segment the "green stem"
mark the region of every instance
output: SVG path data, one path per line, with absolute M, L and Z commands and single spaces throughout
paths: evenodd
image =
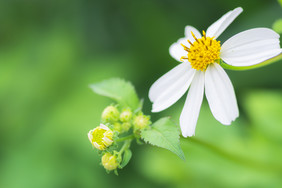
M 123 145 L 120 151 L 119 151 L 121 155 L 126 149 L 128 149 L 129 148 L 131 143 L 132 139 L 130 140 L 126 140 Z
M 281 54 L 265 61 L 261 63 L 255 65 L 249 66 L 242 66 L 238 67 L 227 64 L 222 61 L 220 61 L 220 64 L 224 69 L 235 70 L 239 71 L 244 70 L 248 70 L 257 68 L 265 66 L 276 62 L 280 60 L 282 60 L 282 52 Z
M 131 140 L 135 138 L 134 134 L 129 135 L 124 137 L 122 137 L 116 140 L 116 142 L 121 142 L 127 140 L 131 139 L 129 140 Z
M 194 137 L 189 137 L 191 138 L 182 139 L 185 141 L 191 143 L 191 142 L 194 143 L 198 144 L 208 149 L 218 155 L 226 159 L 230 160 L 239 164 L 243 164 L 243 165 L 258 169 L 263 170 L 275 171 L 282 172 L 282 166 L 275 164 L 269 164 L 271 163 L 265 164 L 264 163 L 257 161 L 253 161 L 255 160 L 245 158 L 229 152 L 227 152 L 220 148 L 204 141 L 198 139 Z

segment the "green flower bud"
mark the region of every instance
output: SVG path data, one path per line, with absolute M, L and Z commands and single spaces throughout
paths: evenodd
M 121 125 L 122 129 L 122 132 L 127 132 L 131 127 L 131 123 L 129 122 L 125 122 Z
M 100 124 L 100 126 L 95 128 L 95 129 L 89 131 L 88 136 L 89 139 L 92 145 L 96 148 L 100 150 L 104 150 L 108 147 L 113 143 L 113 132 L 106 126 L 102 124 Z
M 114 106 L 111 105 L 111 106 L 106 107 L 103 112 L 102 115 L 102 120 L 103 122 L 107 122 L 112 123 L 118 121 L 120 113 L 119 115 L 119 113 L 118 109 Z
M 119 163 L 117 162 L 117 158 L 116 156 L 111 154 L 111 153 L 108 152 L 106 153 L 102 156 L 102 164 L 106 170 L 110 170 L 108 171 L 114 170 L 118 167 Z
M 149 127 L 150 123 L 151 125 L 150 117 L 142 114 L 138 114 L 140 115 L 135 116 L 133 121 L 134 131 L 141 130 L 142 130 Z
M 122 131 L 122 127 L 121 123 L 116 122 L 115 124 L 114 122 L 114 128 L 113 129 L 118 132 L 121 133 Z
M 120 117 L 120 121 L 125 122 L 129 122 L 131 120 L 132 116 L 132 111 L 129 109 L 125 109 L 121 112 Z

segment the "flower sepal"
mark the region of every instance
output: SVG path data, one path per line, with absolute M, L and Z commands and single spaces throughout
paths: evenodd
M 241 71 L 250 70 L 260 68 L 282 60 L 282 53 L 279 55 L 274 57 L 260 63 L 255 65 L 247 66 L 233 66 L 224 62 L 221 58 L 219 62 L 219 63 L 222 68 L 230 70 Z

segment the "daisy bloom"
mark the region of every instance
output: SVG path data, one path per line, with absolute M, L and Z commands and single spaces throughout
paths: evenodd
M 279 55 L 282 51 L 279 44 L 279 35 L 272 30 L 267 28 L 258 28 L 247 30 L 237 34 L 226 41 L 222 44 L 217 39 L 220 35 L 244 9 L 240 7 L 228 12 L 224 15 L 201 34 L 198 30 L 191 26 L 185 26 L 185 37 L 180 39 L 175 43 L 171 45 L 169 49 L 170 55 L 181 63 L 157 80 L 151 87 L 149 93 L 149 97 L 153 104 L 152 112 L 159 112 L 169 107 L 182 97 L 189 87 L 190 87 L 180 118 L 180 125 L 183 137 L 194 136 L 197 121 L 204 94 L 204 89 L 209 106 L 214 117 L 221 123 L 225 125 L 230 125 L 239 115 L 237 103 L 233 87 L 231 81 L 220 64 L 221 59 L 227 64 L 241 67 L 255 65 L 275 56 Z

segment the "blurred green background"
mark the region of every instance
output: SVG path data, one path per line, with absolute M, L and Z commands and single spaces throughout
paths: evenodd
M 113 101 L 95 94 L 88 88 L 89 84 L 113 77 L 121 77 L 131 81 L 135 86 L 140 97 L 145 99 L 144 112 L 150 115 L 151 105 L 147 96 L 149 88 L 154 81 L 178 63 L 168 54 L 168 47 L 184 34 L 185 25 L 192 25 L 200 30 L 204 30 L 226 12 L 239 6 L 243 7 L 244 11 L 222 35 L 219 39 L 224 41 L 238 32 L 255 27 L 271 27 L 274 21 L 282 17 L 282 10 L 276 0 L 239 0 L 235 1 L 217 0 L 146 0 L 142 1 L 110 0 L 97 1 L 71 0 L 51 0 L 47 1 L 33 0 L 0 0 L 0 155 L 0 188 L 18 188 L 113 187 L 282 187 L 282 62 L 278 62 L 269 66 L 254 70 L 241 72 L 227 71 L 234 85 L 240 109 L 240 117 L 229 127 L 223 126 L 214 119 L 205 99 L 197 126 L 195 139 L 201 140 L 202 144 L 189 139 L 181 139 L 186 161 L 182 161 L 175 155 L 165 150 L 145 145 L 133 145 L 133 158 L 127 167 L 119 172 L 119 176 L 106 173 L 100 164 L 100 159 L 88 140 L 86 132 L 99 125 L 101 111 Z M 172 116 L 173 120 L 177 122 L 184 103 L 184 98 L 164 112 L 151 115 L 154 121 L 166 115 Z

